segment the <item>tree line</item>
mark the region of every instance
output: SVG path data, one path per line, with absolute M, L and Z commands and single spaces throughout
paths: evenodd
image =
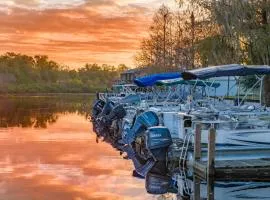
M 192 0 L 188 1 L 182 0 L 176 0 L 179 6 L 179 9 L 173 9 L 163 5 L 156 11 L 151 24 L 148 37 L 142 40 L 140 49 L 135 57 L 136 65 L 140 67 L 148 66 L 148 70 L 152 72 L 160 72 L 176 70 L 186 70 L 214 65 L 218 65 L 235 63 L 251 65 L 270 65 L 270 0 Z M 270 106 L 270 77 L 265 78 L 265 100 Z M 244 79 L 245 87 L 253 84 L 255 79 L 251 76 Z
M 49 59 L 48 56 L 42 55 L 30 56 L 8 52 L 5 54 L 0 56 L 0 74 L 15 77 L 15 80 L 7 83 L 0 86 L 0 92 L 19 93 L 52 93 L 56 92 L 71 93 L 85 93 L 90 92 L 103 91 L 108 87 L 110 87 L 114 80 L 116 80 L 121 72 L 127 69 L 127 68 L 123 63 L 116 67 L 109 65 L 88 64 L 76 70 L 68 67 L 59 65 L 58 63 Z

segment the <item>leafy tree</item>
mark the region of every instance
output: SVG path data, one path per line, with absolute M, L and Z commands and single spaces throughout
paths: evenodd
M 270 26 L 269 22 L 270 18 L 270 1 L 266 0 L 194 0 L 188 1 L 180 0 L 176 0 L 179 4 L 179 10 L 173 12 L 167 7 L 163 5 L 157 10 L 150 28 L 149 36 L 142 41 L 140 50 L 136 56 L 136 63 L 138 67 L 143 66 L 148 66 L 153 69 L 153 66 L 157 66 L 154 71 L 166 71 L 169 66 L 182 70 L 213 65 L 227 64 L 236 63 L 254 65 L 270 65 Z M 254 77 L 248 77 L 243 81 L 246 87 L 254 84 Z M 265 94 L 270 93 L 269 87 L 265 87 Z M 265 81 L 265 85 L 270 84 L 268 77 Z
M 48 56 L 42 55 L 37 55 L 33 57 L 25 55 L 13 53 L 6 53 L 0 57 L 0 73 L 8 73 L 13 74 L 16 78 L 16 84 L 11 83 L 4 87 L 6 88 L 0 87 L 0 92 L 12 92 L 16 93 L 21 92 L 70 92 L 93 92 L 103 90 L 111 85 L 115 79 L 117 79 L 122 71 L 128 69 L 123 63 L 117 67 L 108 65 L 88 64 L 77 70 L 70 69 L 66 67 L 61 66 L 57 63 L 49 59 Z

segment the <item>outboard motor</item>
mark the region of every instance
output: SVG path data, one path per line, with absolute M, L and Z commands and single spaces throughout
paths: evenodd
M 124 118 L 126 114 L 126 111 L 122 105 L 119 105 L 115 106 L 109 114 L 105 116 L 106 120 L 111 124 L 113 120 L 118 120 Z
M 164 194 L 168 192 L 170 187 L 170 183 L 171 181 L 170 177 L 165 175 L 161 175 L 149 172 L 146 177 L 146 184 L 145 186 L 148 193 L 153 194 Z
M 155 163 L 154 159 L 149 159 L 146 161 L 139 158 L 136 153 L 132 148 L 130 145 L 126 145 L 121 149 L 127 153 L 129 159 L 131 159 L 134 165 L 135 169 L 137 173 L 138 174 L 143 177 L 146 177 L 147 174 L 152 168 L 155 164 Z
M 102 119 L 105 115 L 108 115 L 111 111 L 113 107 L 114 103 L 111 101 L 107 101 L 109 102 L 104 102 L 104 105 L 101 112 L 99 113 L 95 119 L 94 124 L 95 124 L 94 127 L 94 131 L 98 134 L 96 135 L 101 136 L 105 137 L 108 131 L 108 128 L 105 126 L 104 125 Z
M 99 115 L 99 117 L 101 117 L 109 114 L 113 108 L 114 107 L 114 103 L 112 101 L 108 101 L 108 103 L 107 101 L 103 107 L 102 111 Z
M 166 163 L 166 159 L 168 148 L 172 143 L 171 135 L 170 134 L 168 129 L 164 127 L 158 126 L 154 126 L 156 127 L 150 127 L 146 132 L 146 140 L 145 144 L 147 149 L 150 153 L 151 157 L 146 160 L 141 158 L 130 145 L 126 145 L 123 147 L 123 151 L 127 152 L 129 158 L 132 159 L 134 165 L 137 173 L 145 177 L 150 170 L 151 172 L 156 174 L 165 176 L 168 172 Z
M 118 120 L 124 118 L 124 117 L 126 114 L 126 112 L 123 106 L 122 105 L 118 105 L 113 108 L 110 106 L 113 106 L 109 103 L 107 103 L 104 107 L 103 111 L 105 111 L 100 114 L 101 115 L 97 121 L 97 129 L 100 134 L 104 136 L 104 135 L 108 134 L 109 130 L 111 125 L 114 120 Z M 106 115 L 102 115 L 102 113 L 107 113 Z
M 173 193 L 177 194 L 178 192 L 178 183 L 169 176 L 165 175 L 160 175 L 155 173 L 149 172 L 146 177 L 145 187 L 148 193 L 153 194 L 164 194 L 170 192 L 168 193 Z
M 122 140 L 123 143 L 127 144 L 131 144 L 135 139 L 137 137 L 143 132 L 147 130 L 147 128 L 149 128 L 153 126 L 157 126 L 159 123 L 159 119 L 156 113 L 155 113 L 151 111 L 146 111 L 138 116 L 135 121 L 131 129 L 128 129 L 124 130 Z
M 156 161 L 166 161 L 166 155 L 169 147 L 172 143 L 172 139 L 169 131 L 168 128 L 160 126 L 155 126 L 157 127 L 152 127 L 147 130 L 146 135 L 146 146 L 149 151 L 153 156 Z
M 92 111 L 92 118 L 95 119 L 102 111 L 105 104 L 106 103 L 102 100 L 98 99 L 99 100 L 96 100 L 93 106 Z
M 96 121 L 98 116 L 102 111 L 105 104 L 105 102 L 103 100 L 99 99 L 97 99 L 94 104 L 92 110 L 91 116 L 91 120 L 93 123 L 93 131 L 96 133 L 98 133 L 98 125 Z
M 112 124 L 112 121 L 121 119 L 125 117 L 126 113 L 126 111 L 122 105 L 118 105 L 114 107 L 109 114 L 105 115 L 100 117 L 99 124 L 99 126 L 104 126 L 102 127 L 109 126 Z
M 169 146 L 172 144 L 172 139 L 169 131 L 166 127 L 156 126 L 157 127 L 152 127 L 147 130 L 146 135 L 146 147 L 153 157 L 156 162 L 155 164 L 147 175 L 146 178 L 146 186 L 147 192 L 151 193 L 152 194 L 163 194 L 168 192 L 170 188 L 170 177 L 167 176 L 168 171 L 167 166 L 166 159 Z

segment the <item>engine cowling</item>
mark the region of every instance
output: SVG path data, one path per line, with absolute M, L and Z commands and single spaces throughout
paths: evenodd
M 157 127 L 152 127 L 147 130 L 146 135 L 146 148 L 150 151 L 153 156 L 155 160 L 160 161 L 165 161 L 166 159 L 167 152 L 169 147 L 172 143 L 172 139 L 169 131 L 168 128 L 160 126 L 155 126 Z
M 105 111 L 101 113 L 97 120 L 96 121 L 96 129 L 99 133 L 100 135 L 104 136 L 109 133 L 110 129 L 110 125 L 111 126 L 113 121 L 115 120 L 119 120 L 123 118 L 126 114 L 126 112 L 123 106 L 122 105 L 118 105 L 112 108 L 112 104 L 107 104 L 104 108 Z M 102 113 L 107 113 L 106 115 L 102 115 Z
M 98 99 L 99 100 L 96 100 L 93 106 L 92 111 L 92 118 L 93 118 L 95 119 L 102 111 L 105 104 L 106 103 L 102 100 Z
M 155 126 L 157 126 L 159 123 L 159 119 L 156 113 L 155 113 L 151 111 L 146 111 L 138 116 L 135 121 L 132 127 L 129 129 L 124 130 L 123 137 L 123 142 L 126 144 L 131 144 L 133 141 L 134 143 L 135 138 L 139 136 L 149 128 Z

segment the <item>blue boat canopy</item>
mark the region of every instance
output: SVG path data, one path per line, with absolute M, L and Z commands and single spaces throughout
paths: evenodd
M 161 80 L 165 80 L 178 78 L 182 77 L 181 73 L 177 72 L 173 73 L 166 73 L 154 74 L 142 77 L 136 78 L 134 81 L 135 84 L 140 87 L 144 87 L 151 86 L 155 85 L 157 81 Z
M 182 74 L 183 79 L 187 80 L 198 79 L 207 79 L 216 77 L 231 76 L 237 76 L 258 75 L 263 75 L 270 74 L 270 67 L 265 65 L 255 66 L 256 65 L 248 66 L 237 64 L 232 64 L 230 65 L 226 65 L 216 66 L 198 69 L 184 72 Z

